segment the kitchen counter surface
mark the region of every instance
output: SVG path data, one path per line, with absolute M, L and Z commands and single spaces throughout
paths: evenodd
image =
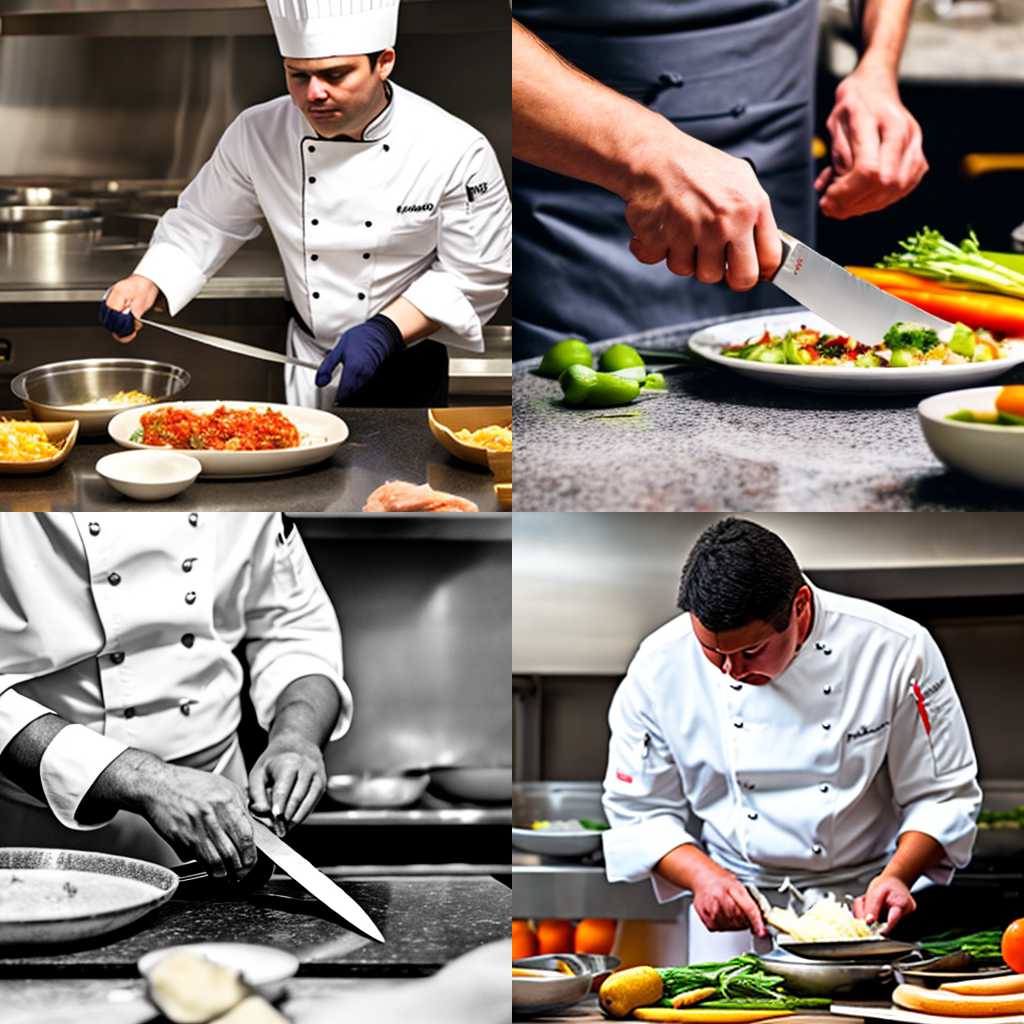
M 116 493 L 95 471 L 95 464 L 102 456 L 120 449 L 107 439 L 80 439 L 64 464 L 49 474 L 22 476 L 0 476 L 0 511 L 104 511 L 197 509 L 207 511 L 284 509 L 293 514 L 359 512 L 370 492 L 387 480 L 405 480 L 415 483 L 428 482 L 434 489 L 447 491 L 475 501 L 483 513 L 500 511 L 493 487 L 494 479 L 487 469 L 457 460 L 436 442 L 428 429 L 426 409 L 347 409 L 340 412 L 351 434 L 331 459 L 287 475 L 257 479 L 199 479 L 186 492 L 165 501 L 140 503 Z
M 665 374 L 670 393 L 618 409 L 584 410 L 563 407 L 558 383 L 531 374 L 539 359 L 514 364 L 515 504 L 516 511 L 751 511 L 760 510 L 867 511 L 1024 510 L 1024 494 L 979 483 L 947 470 L 929 451 L 917 422 L 916 406 L 922 395 L 871 396 L 806 392 L 758 385 L 722 368 L 696 363 Z M 648 350 L 679 351 L 696 329 L 730 318 L 723 317 L 649 331 L 619 339 Z M 1024 368 L 1018 367 L 998 379 L 998 383 L 1024 383 Z M 592 346 L 597 353 L 614 342 L 606 341 Z
M 186 942 L 213 941 L 256 942 L 290 950 L 299 958 L 301 975 L 339 976 L 419 976 L 432 974 L 446 963 L 483 944 L 507 938 L 512 895 L 506 886 L 488 876 L 466 877 L 423 876 L 415 878 L 382 875 L 375 878 L 338 879 L 340 884 L 368 913 L 388 939 L 383 945 L 352 931 L 290 879 L 276 876 L 265 888 L 249 895 L 212 897 L 183 883 L 174 899 L 121 932 L 31 955 L 10 956 L 0 949 L 0 978 L 137 977 L 136 960 L 151 950 Z

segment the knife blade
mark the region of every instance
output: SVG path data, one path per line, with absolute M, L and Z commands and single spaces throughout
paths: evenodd
M 855 276 L 792 236 L 780 231 L 783 247 L 783 260 L 772 282 L 784 292 L 844 333 L 868 346 L 880 346 L 885 333 L 896 322 L 909 321 L 939 330 L 950 328 L 951 324 L 896 297 Z
M 292 849 L 259 820 L 252 819 L 255 843 L 274 863 L 311 894 L 346 921 L 377 941 L 386 942 L 384 937 L 367 913 L 339 886 L 328 878 L 310 862 Z
M 138 324 L 154 327 L 185 338 L 238 354 L 267 361 L 298 366 L 315 371 L 319 368 L 318 364 L 243 343 L 146 319 L 135 318 Z

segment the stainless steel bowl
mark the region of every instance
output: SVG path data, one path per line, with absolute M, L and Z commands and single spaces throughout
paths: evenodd
M 49 421 L 78 419 L 82 434 L 102 434 L 113 417 L 127 407 L 120 406 L 98 409 L 82 409 L 82 405 L 98 399 L 111 396 L 122 390 L 138 390 L 153 397 L 155 403 L 177 397 L 190 383 L 190 373 L 172 364 L 148 360 L 112 357 L 75 360 L 47 364 L 22 372 L 11 381 L 11 389 L 38 420 Z
M 430 788 L 442 797 L 453 801 L 475 803 L 507 803 L 511 801 L 512 783 L 512 767 L 481 767 L 461 766 L 434 766 L 429 768 Z
M 423 793 L 429 780 L 428 774 L 403 776 L 374 776 L 340 775 L 330 776 L 327 781 L 327 793 L 331 799 L 348 806 L 367 809 L 401 808 L 409 806 L 417 802 Z
M 868 964 L 855 964 L 836 962 L 814 962 L 780 951 L 774 951 L 760 957 L 768 971 L 786 979 L 786 987 L 795 994 L 806 996 L 821 996 L 846 995 L 866 989 L 893 986 L 893 967 L 888 963 Z
M 94 208 L 82 206 L 30 205 L 0 206 L 0 231 L 22 234 L 79 234 L 97 231 L 102 227 L 102 218 Z

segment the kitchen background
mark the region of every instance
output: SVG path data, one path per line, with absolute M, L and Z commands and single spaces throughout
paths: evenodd
M 514 825 L 528 825 L 533 818 L 597 817 L 606 757 L 608 704 L 641 638 L 675 615 L 680 569 L 694 540 L 718 515 L 536 514 L 515 516 L 513 571 Z M 950 668 L 972 732 L 987 809 L 1000 810 L 1024 803 L 1024 757 L 1015 723 L 1024 719 L 1024 515 L 1015 513 L 894 514 L 788 513 L 749 516 L 782 535 L 815 585 L 877 602 L 922 622 L 934 635 Z M 658 906 L 648 883 L 608 885 L 599 859 L 556 860 L 512 850 L 514 918 L 603 918 L 648 922 L 639 931 L 631 925 L 628 938 L 642 949 L 684 950 L 685 914 L 678 929 L 674 922 L 685 901 Z M 1024 837 L 1018 832 L 982 833 L 972 862 L 934 913 L 961 926 L 997 927 L 1006 905 L 1020 907 L 1024 892 Z M 921 912 L 916 923 L 935 932 L 945 928 Z
M 0 219 L 0 393 L 17 373 L 31 366 L 60 359 L 126 354 L 96 323 L 96 300 L 106 287 L 131 272 L 145 248 L 153 224 L 208 157 L 226 125 L 243 109 L 287 91 L 264 0 L 144 0 L 128 5 L 107 0 L 0 0 L 0 200 L 23 202 L 26 194 L 9 191 L 20 186 L 49 187 L 53 193 L 34 192 L 30 201 L 93 209 L 98 215 L 67 223 L 63 233 L 34 235 L 11 231 Z M 405 0 L 401 9 L 395 80 L 475 125 L 488 137 L 506 168 L 511 150 L 509 8 L 502 0 Z M 283 351 L 285 318 L 280 263 L 268 231 L 242 248 L 175 323 Z M 279 366 L 189 347 L 190 399 L 217 398 L 229 393 L 256 400 L 284 400 Z M 486 351 L 478 355 L 452 351 L 452 404 L 489 404 L 510 394 L 511 346 L 506 305 L 485 329 Z M 149 335 L 131 344 L 131 356 L 182 362 L 181 342 Z

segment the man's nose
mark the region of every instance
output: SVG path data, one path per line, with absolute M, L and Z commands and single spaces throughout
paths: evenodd
M 307 100 L 311 102 L 323 100 L 327 96 L 327 92 L 322 82 L 318 80 L 316 76 L 311 76 L 307 88 Z
M 741 670 L 741 666 L 733 656 L 729 655 L 725 655 L 722 665 L 722 672 L 737 679 L 736 673 Z

